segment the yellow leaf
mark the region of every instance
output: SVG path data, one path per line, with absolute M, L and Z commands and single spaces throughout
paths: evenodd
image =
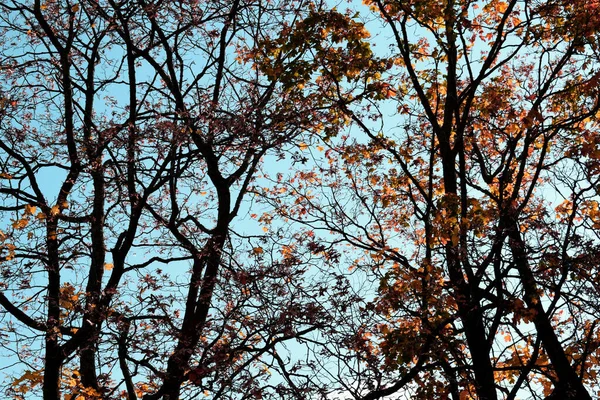
M 115 266 L 111 263 L 105 263 L 104 268 L 105 270 L 109 271 L 113 269 L 114 267 Z
M 28 220 L 24 218 L 22 219 L 21 219 L 12 223 L 12 227 L 15 229 L 19 230 L 25 228 L 28 224 Z
M 308 147 L 309 146 L 305 143 L 300 143 L 298 146 L 300 149 L 301 150 L 303 151 L 307 149 Z
M 496 9 L 499 13 L 503 13 L 507 10 L 508 6 L 508 3 L 504 2 L 505 1 L 501 1 L 496 4 Z
M 57 206 L 59 205 L 56 205 L 52 207 L 50 211 L 50 214 L 53 216 L 57 215 L 60 211 L 59 207 Z
M 31 205 L 26 205 L 25 208 L 25 215 L 33 215 L 35 213 L 36 209 L 36 207 Z
M 318 151 L 322 152 L 324 149 L 324 147 L 322 146 L 318 146 L 316 147 Z
M 30 381 L 32 385 L 29 385 L 30 387 L 38 384 L 42 382 L 43 378 L 42 374 L 43 370 L 39 370 L 41 371 L 27 371 L 19 378 L 12 382 L 11 386 L 16 386 L 20 384 L 21 382 L 26 381 Z M 28 387 L 27 392 L 29 389 Z

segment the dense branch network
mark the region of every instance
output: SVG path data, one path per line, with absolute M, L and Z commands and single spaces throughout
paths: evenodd
M 370 0 L 345 6 L 305 0 L 165 1 L 0 1 L 0 355 L 9 360 L 4 388 L 7 397 L 56 399 L 170 399 L 206 397 L 212 399 L 379 399 L 408 397 L 418 399 L 591 399 L 597 391 L 600 350 L 598 289 L 600 148 L 598 131 L 600 63 L 597 1 L 428 1 Z

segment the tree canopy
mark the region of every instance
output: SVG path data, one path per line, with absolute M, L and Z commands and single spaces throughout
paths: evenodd
M 600 394 L 600 132 L 600 5 L 599 1 L 449 0 L 368 0 L 344 3 L 298 0 L 80 0 L 0 0 L 0 351 L 4 396 L 17 399 L 356 399 L 592 399 Z

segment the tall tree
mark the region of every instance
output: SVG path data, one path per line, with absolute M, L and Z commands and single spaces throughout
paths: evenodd
M 300 169 L 294 180 L 280 179 L 268 200 L 283 217 L 297 220 L 311 235 L 320 232 L 320 249 L 348 246 L 355 251 L 349 267 L 366 282 L 379 281 L 376 299 L 367 293 L 349 316 L 355 327 L 347 335 L 346 345 L 335 349 L 332 341 L 321 343 L 341 366 L 337 382 L 356 399 L 373 399 L 405 392 L 416 398 L 494 399 L 521 396 L 581 399 L 590 398 L 596 387 L 597 366 L 591 360 L 598 346 L 597 311 L 593 298 L 598 286 L 588 278 L 597 269 L 597 235 L 593 227 L 597 204 L 597 179 L 594 172 L 598 120 L 598 21 L 591 12 L 596 4 L 549 2 L 463 1 L 413 2 L 373 0 L 365 2 L 382 26 L 377 44 L 389 37 L 388 71 L 367 85 L 378 85 L 379 93 L 357 106 L 350 82 L 341 81 L 324 94 L 340 103 L 343 115 L 353 126 L 351 133 L 338 138 L 326 137 L 327 153 L 311 152 L 316 167 L 312 175 Z M 560 207 L 553 199 L 564 198 Z
M 309 14 L 319 15 L 320 6 L 302 1 L 214 1 L 149 2 L 81 1 L 2 1 L 2 75 L 0 163 L 2 182 L 2 283 L 0 301 L 4 317 L 3 348 L 22 362 L 6 392 L 16 397 L 39 396 L 46 398 L 121 398 L 176 399 L 206 393 L 214 398 L 257 397 L 268 391 L 302 397 L 309 383 L 271 384 L 265 387 L 271 363 L 283 363 L 281 343 L 307 334 L 328 323 L 314 297 L 315 289 L 301 286 L 306 268 L 290 254 L 265 258 L 267 248 L 261 235 L 233 231 L 235 219 L 248 212 L 247 194 L 263 157 L 285 158 L 286 147 L 300 135 L 337 127 L 336 106 L 299 84 L 298 75 L 309 81 L 313 64 L 309 47 L 273 56 L 279 70 L 266 72 L 255 67 L 255 60 L 264 56 L 265 39 L 281 34 Z M 361 32 L 361 26 L 334 12 L 335 22 Z M 356 47 L 362 36 L 352 38 Z

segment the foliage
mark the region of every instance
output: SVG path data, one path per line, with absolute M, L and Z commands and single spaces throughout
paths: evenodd
M 367 0 L 341 11 L 329 4 L 301 0 L 167 1 L 0 1 L 0 135 L 0 314 L 0 345 L 11 364 L 4 392 L 12 398 L 113 399 L 407 398 L 424 399 L 590 399 L 597 394 L 600 344 L 598 291 L 600 142 L 598 138 L 600 97 L 598 2 Z

